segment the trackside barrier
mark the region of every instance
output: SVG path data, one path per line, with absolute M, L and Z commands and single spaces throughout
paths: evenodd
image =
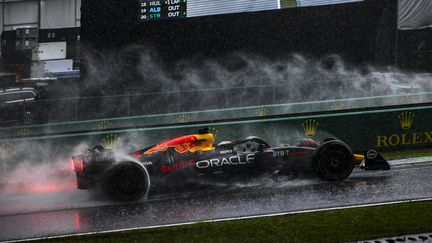
M 221 121 L 230 121 L 244 119 L 254 119 L 259 118 L 263 119 L 276 116 L 289 117 L 304 116 L 314 114 L 330 114 L 351 111 L 358 111 L 374 109 L 379 109 L 384 107 L 403 106 L 432 103 L 432 93 L 415 93 L 415 94 L 348 99 L 294 103 L 285 104 L 267 105 L 209 110 L 196 111 L 176 113 L 135 116 L 91 120 L 85 119 L 80 121 L 56 123 L 52 123 L 41 125 L 32 125 L 0 128 L 0 139 L 17 138 L 15 137 L 41 136 L 70 133 L 79 133 L 91 131 L 152 127 L 198 123 L 211 123 Z
M 308 137 L 319 140 L 329 137 L 339 138 L 347 143 L 356 151 L 361 151 L 372 147 L 382 151 L 426 147 L 432 147 L 432 105 L 395 108 L 365 111 L 342 111 L 334 113 L 317 113 L 286 116 L 256 116 L 245 119 L 227 119 L 228 116 L 233 116 L 235 111 L 228 111 L 224 120 L 206 120 L 198 122 L 175 122 L 158 125 L 148 122 L 153 125 L 138 127 L 131 126 L 122 128 L 114 127 L 112 121 L 99 121 L 98 127 L 76 132 L 60 133 L 34 134 L 31 127 L 21 127 L 19 136 L 4 136 L 0 141 L 0 160 L 5 161 L 21 161 L 22 157 L 29 158 L 34 161 L 41 161 L 58 157 L 66 157 L 77 152 L 79 148 L 101 144 L 106 147 L 130 152 L 134 149 L 145 147 L 175 136 L 194 133 L 201 127 L 214 127 L 217 131 L 216 142 L 254 135 L 262 138 L 267 141 L 273 146 L 283 146 L 289 144 L 302 137 Z M 173 114 L 169 119 L 177 119 L 180 114 Z M 193 117 L 194 113 L 180 115 Z M 256 108 L 244 112 L 255 112 Z

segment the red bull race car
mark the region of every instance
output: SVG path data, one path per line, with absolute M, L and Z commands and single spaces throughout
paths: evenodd
M 218 181 L 227 182 L 239 179 L 248 179 L 255 178 L 265 175 L 295 175 L 299 173 L 315 176 L 325 180 L 334 181 L 343 180 L 349 176 L 355 167 L 367 170 L 389 170 L 390 166 L 386 160 L 374 150 L 369 150 L 362 154 L 354 154 L 347 144 L 337 139 L 326 139 L 319 143 L 311 139 L 303 139 L 292 145 L 283 147 L 272 147 L 266 142 L 258 137 L 253 136 L 214 144 L 214 134 L 208 129 L 200 129 L 197 134 L 183 136 L 171 139 L 149 147 L 133 152 L 124 158 L 116 155 L 113 150 L 106 149 L 99 145 L 77 156 L 72 156 L 72 163 L 77 179 L 77 185 L 79 189 L 85 189 L 100 188 L 115 200 L 128 201 L 138 200 L 148 194 L 168 188 L 175 190 L 182 185 L 190 185 L 199 184 L 205 181 Z

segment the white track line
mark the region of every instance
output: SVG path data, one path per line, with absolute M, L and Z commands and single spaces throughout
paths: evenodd
M 393 160 L 389 161 L 389 164 L 392 165 L 399 165 L 410 164 L 414 164 L 425 163 L 432 162 L 432 157 L 428 156 L 430 157 L 423 157 L 415 158 L 415 160 L 411 159 L 403 159 Z

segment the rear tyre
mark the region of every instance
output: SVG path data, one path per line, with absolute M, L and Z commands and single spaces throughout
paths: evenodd
M 329 141 L 320 148 L 317 155 L 315 159 L 315 170 L 320 178 L 331 181 L 337 181 L 342 180 L 348 177 L 352 172 L 355 164 L 352 153 L 348 147 L 344 144 L 338 141 Z
M 121 201 L 134 201 L 142 198 L 148 191 L 150 183 L 148 174 L 144 167 L 137 163 L 131 162 L 122 162 L 109 170 L 106 176 L 103 184 L 103 188 L 106 193 L 111 197 L 116 200 Z

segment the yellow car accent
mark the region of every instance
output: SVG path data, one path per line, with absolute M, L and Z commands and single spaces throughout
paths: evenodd
M 213 145 L 214 143 L 214 135 L 211 133 L 207 133 L 209 134 L 195 134 L 195 136 L 197 140 L 195 146 L 190 147 L 189 151 L 191 152 L 202 151 L 207 151 L 215 149 Z
M 357 154 L 353 154 L 354 158 L 354 160 L 358 166 L 365 158 L 365 156 L 363 155 Z

